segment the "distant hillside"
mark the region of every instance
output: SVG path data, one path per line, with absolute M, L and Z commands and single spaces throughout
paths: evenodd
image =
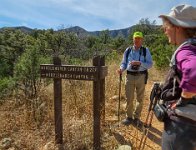
M 62 29 L 63 31 L 75 33 L 77 36 L 81 38 L 86 37 L 92 34 L 89 34 L 91 33 L 82 28 L 78 26 L 73 26 L 75 27 L 65 28 L 67 29 Z
M 77 34 L 77 36 L 81 38 L 86 37 L 91 35 L 98 36 L 100 35 L 102 31 L 87 31 L 84 29 L 78 26 L 73 26 L 75 27 L 71 27 L 64 29 L 58 31 L 62 31 L 71 32 Z M 127 38 L 134 26 L 132 26 L 127 28 L 115 30 L 107 30 L 109 31 L 109 35 L 113 38 L 114 38 L 119 36 Z M 26 33 L 30 33 L 34 30 L 38 30 L 36 29 L 32 29 L 24 26 L 21 26 L 17 27 L 8 27 L 0 28 L 0 31 L 2 31 L 2 30 L 7 28 L 10 29 L 17 29 L 21 30 L 21 31 Z M 154 26 L 155 28 L 159 26 Z
M 78 26 L 73 26 L 75 27 L 72 27 L 64 29 L 66 32 L 73 32 L 77 34 L 77 35 L 81 37 L 82 36 L 87 36 L 91 35 L 98 36 L 100 35 L 102 31 L 93 31 L 89 32 L 91 31 L 86 31 L 86 30 Z M 114 30 L 109 30 L 109 35 L 114 38 L 114 37 L 121 36 L 126 38 L 126 36 L 127 38 L 129 34 L 131 29 L 133 28 L 131 27 L 127 27 L 129 28 Z
M 5 29 L 10 29 L 17 30 L 21 30 L 23 32 L 27 33 L 31 33 L 34 29 L 29 28 L 24 26 L 19 26 L 17 27 L 6 27 L 0 28 L 0 32 L 1 31 Z

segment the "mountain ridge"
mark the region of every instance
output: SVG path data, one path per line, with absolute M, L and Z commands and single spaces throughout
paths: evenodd
M 77 36 L 83 38 L 81 37 L 94 36 L 98 36 L 104 31 L 108 31 L 109 36 L 113 37 L 113 38 L 121 36 L 119 37 L 122 37 L 127 38 L 131 32 L 135 25 L 131 26 L 126 28 L 110 30 L 109 29 L 100 31 L 88 31 L 83 28 L 79 26 L 75 26 L 62 29 L 56 30 L 58 31 L 62 31 L 75 33 Z M 0 28 L 0 32 L 1 31 L 5 29 L 21 30 L 22 32 L 29 33 L 33 32 L 35 30 L 50 30 L 48 29 L 35 29 L 37 28 L 33 29 L 25 26 L 18 26 L 16 27 L 4 27 Z

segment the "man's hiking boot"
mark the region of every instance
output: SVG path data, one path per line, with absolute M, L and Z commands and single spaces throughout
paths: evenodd
M 123 125 L 129 126 L 131 124 L 141 130 L 142 130 L 144 125 L 143 126 L 143 122 L 139 119 L 137 118 L 133 119 L 128 117 L 121 122 Z
M 121 122 L 124 126 L 125 125 L 128 126 L 133 123 L 134 120 L 131 118 L 128 117 Z
M 140 129 L 144 128 L 143 127 L 143 123 L 140 119 L 136 118 L 133 120 L 134 125 L 136 126 Z

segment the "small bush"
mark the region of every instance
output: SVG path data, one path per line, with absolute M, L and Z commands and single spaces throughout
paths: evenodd
M 4 97 L 12 94 L 12 92 L 14 85 L 14 80 L 11 78 L 2 78 L 4 79 L 0 79 L 0 98 L 3 98 Z
M 158 46 L 156 50 L 153 54 L 153 59 L 155 62 L 155 66 L 158 68 L 165 68 L 169 66 L 170 60 L 173 53 L 172 47 L 168 45 L 164 46 L 163 45 L 159 45 L 159 48 Z

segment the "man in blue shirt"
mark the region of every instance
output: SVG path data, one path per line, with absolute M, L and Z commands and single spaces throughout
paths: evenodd
M 135 123 L 139 126 L 142 122 L 140 120 L 141 113 L 142 109 L 145 90 L 145 86 L 147 81 L 148 72 L 146 70 L 151 68 L 153 63 L 152 58 L 150 52 L 148 48 L 142 46 L 143 39 L 143 35 L 142 32 L 134 32 L 133 37 L 133 41 L 134 45 L 132 46 L 127 48 L 124 53 L 121 65 L 119 70 L 116 71 L 120 74 L 121 74 L 126 70 L 127 72 L 126 77 L 125 90 L 127 105 L 126 110 L 126 114 L 127 118 L 121 122 L 125 125 L 130 125 L 131 123 Z M 134 95 L 136 91 L 136 101 Z

